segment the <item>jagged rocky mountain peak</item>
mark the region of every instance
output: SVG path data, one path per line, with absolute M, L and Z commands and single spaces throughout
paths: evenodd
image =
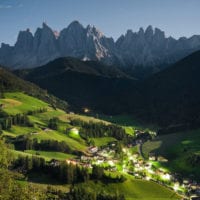
M 143 36 L 144 34 L 145 33 L 143 28 L 141 27 L 138 32 L 138 36 L 139 35 Z
M 68 26 L 68 27 L 72 27 L 77 26 L 83 27 L 83 25 L 77 20 L 75 20 L 71 22 Z
M 132 37 L 135 33 L 130 29 L 128 29 L 125 35 L 127 37 Z M 123 38 L 123 35 L 122 36 Z
M 70 23 L 67 28 L 65 28 L 59 32 L 54 30 L 44 22 L 40 28 L 37 28 L 33 35 L 28 28 L 26 31 L 20 31 L 16 43 L 13 47 L 8 45 L 2 44 L 0 50 L 0 64 L 15 68 L 34 67 L 39 66 L 59 57 L 65 57 L 69 56 L 85 60 L 98 60 L 110 65 L 116 65 L 124 67 L 130 67 L 141 66 L 145 67 L 152 66 L 156 66 L 173 63 L 193 52 L 200 49 L 200 36 L 196 35 L 190 38 L 183 37 L 179 39 L 175 39 L 171 37 L 166 38 L 164 31 L 157 28 L 153 28 L 150 24 L 146 29 L 140 28 L 138 32 L 134 32 L 129 29 L 125 34 L 120 36 L 115 42 L 112 38 L 107 37 L 99 30 L 95 26 L 89 25 L 85 27 L 77 20 Z
M 27 29 L 24 31 L 20 31 L 18 35 L 17 42 L 15 44 L 15 46 L 14 46 L 16 54 L 27 53 L 27 51 L 31 51 L 31 50 L 33 46 L 33 38 L 34 40 L 33 34 L 29 31 L 31 30 Z
M 153 33 L 157 36 L 159 36 L 165 38 L 165 32 L 159 29 L 160 28 L 155 28 L 155 33 Z
M 145 35 L 148 35 L 153 36 L 154 32 L 153 28 L 150 24 L 146 29 L 145 31 Z
M 17 41 L 24 38 L 25 37 L 33 37 L 32 32 L 31 34 L 30 29 L 27 28 L 26 30 L 22 31 L 19 32 L 18 36 Z
M 54 32 L 52 28 L 45 22 L 42 23 L 42 28 L 40 28 L 44 31 L 52 32 L 53 33 Z
M 98 37 L 99 38 L 104 37 L 104 34 L 94 26 L 92 25 L 88 25 L 86 28 L 86 30 L 88 34 L 89 35 L 93 35 Z
M 68 25 L 67 29 L 70 31 L 71 30 L 77 30 L 77 31 L 81 29 L 84 29 L 83 25 L 78 21 L 76 20 L 72 22 Z
M 0 50 L 3 49 L 11 48 L 11 46 L 10 45 L 3 42 L 2 41 Z
M 1 44 L 1 48 L 10 47 L 10 45 L 2 42 Z

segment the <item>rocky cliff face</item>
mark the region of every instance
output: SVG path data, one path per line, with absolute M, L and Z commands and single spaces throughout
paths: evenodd
M 194 36 L 188 39 L 186 38 L 180 38 L 178 41 L 171 37 L 166 38 L 164 32 L 157 28 L 153 29 L 150 25 L 145 31 L 141 28 L 138 33 L 133 33 L 132 30 L 128 30 L 126 34 L 121 36 L 116 42 L 116 46 L 119 51 L 119 53 L 122 57 L 122 58 L 126 65 L 149 66 L 155 66 L 163 64 L 170 64 L 182 58 L 188 54 L 196 50 L 200 47 L 200 36 Z
M 70 56 L 79 58 L 83 60 L 102 60 L 108 63 L 112 64 L 112 58 L 115 54 L 115 44 L 113 39 L 105 37 L 102 33 L 93 26 L 88 25 L 85 29 L 78 21 L 74 21 L 66 28 L 61 31 L 58 40 L 60 51 L 60 55 L 63 56 Z
M 98 60 L 110 65 L 115 64 L 125 67 L 141 66 L 146 67 L 151 66 L 156 66 L 166 64 L 170 64 L 182 58 L 193 51 L 200 49 L 200 36 L 196 35 L 189 38 L 181 38 L 177 40 L 171 37 L 166 38 L 164 32 L 157 28 L 153 29 L 150 25 L 145 31 L 142 27 L 138 32 L 133 32 L 132 30 L 128 30 L 126 34 L 121 36 L 116 42 L 111 38 L 108 38 L 104 35 L 96 28 L 93 26 L 88 25 L 85 29 L 78 21 L 74 21 L 66 28 L 59 33 L 54 31 L 44 23 L 42 27 L 37 29 L 34 35 L 28 29 L 25 31 L 20 31 L 16 44 L 13 47 L 2 43 L 0 50 L 0 64 L 15 68 L 28 68 L 42 65 L 56 58 L 68 56 L 79 58 L 83 60 Z
M 60 55 L 59 52 L 59 50 L 57 44 L 57 40 L 55 35 L 51 28 L 49 27 L 44 23 L 42 29 L 38 28 L 35 33 L 33 43 L 33 57 L 35 54 L 35 62 L 39 64 L 43 64 L 46 63 L 47 60 L 52 60 L 56 58 Z M 34 63 L 33 61 L 33 65 L 34 67 Z

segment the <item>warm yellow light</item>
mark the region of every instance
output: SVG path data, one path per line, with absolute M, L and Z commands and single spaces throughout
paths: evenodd
M 150 180 L 150 177 L 147 176 L 145 179 L 148 181 Z
M 173 187 L 173 188 L 176 192 L 179 188 L 179 184 L 177 183 L 175 183 Z
M 127 150 L 124 148 L 122 148 L 122 150 L 125 154 Z
M 114 162 L 110 160 L 109 162 L 108 160 L 108 164 L 111 166 L 114 166 Z
M 152 174 L 155 172 L 151 169 L 148 169 L 148 171 L 151 175 Z
M 163 174 L 161 177 L 165 180 L 170 180 L 171 177 L 170 174 Z
M 84 108 L 84 112 L 87 113 L 90 111 L 88 108 Z

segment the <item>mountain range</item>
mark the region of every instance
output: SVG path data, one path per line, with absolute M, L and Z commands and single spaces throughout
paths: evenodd
M 145 110 L 139 113 L 142 113 L 142 118 L 147 121 L 158 122 L 164 126 L 167 124 L 191 124 L 199 126 L 200 122 L 200 95 L 199 91 L 200 81 L 199 77 L 200 75 L 200 51 L 197 51 L 175 63 L 175 64 L 150 77 L 145 80 L 140 84 L 139 89 L 142 93 L 142 99 L 144 99 L 141 108 Z
M 49 103 L 52 107 L 56 107 L 66 110 L 68 109 L 68 105 L 66 101 L 63 101 L 56 97 L 50 94 L 45 90 L 42 89 L 38 86 L 30 82 L 22 80 L 7 69 L 1 66 L 0 67 L 0 98 L 3 98 L 5 92 L 13 92 L 18 91 L 23 92 L 31 96 L 33 96 L 44 101 Z
M 57 58 L 68 56 L 78 58 L 84 61 L 93 60 L 100 61 L 108 65 L 116 65 L 131 71 L 138 67 L 146 69 L 146 68 L 150 68 L 154 71 L 158 70 L 162 67 L 172 64 L 200 48 L 200 35 L 195 35 L 189 38 L 182 37 L 178 39 L 175 39 L 171 37 L 166 37 L 164 32 L 157 28 L 153 29 L 150 25 L 145 31 L 142 27 L 138 32 L 133 32 L 132 30 L 128 30 L 125 34 L 119 37 L 115 42 L 113 38 L 107 37 L 95 27 L 90 25 L 84 27 L 77 21 L 73 21 L 70 25 L 59 32 L 53 30 L 45 23 L 43 23 L 42 28 L 38 28 L 34 34 L 31 33 L 29 29 L 24 31 L 20 31 L 16 42 L 14 46 L 2 43 L 0 50 L 0 64 L 12 68 L 30 68 L 43 65 Z
M 93 61 L 84 62 L 74 58 L 59 58 L 43 66 L 37 68 L 15 71 L 16 74 L 29 81 L 33 82 L 61 99 L 66 100 L 75 108 L 80 108 L 87 107 L 97 112 L 108 114 L 132 114 L 138 119 L 142 121 L 163 126 L 182 124 L 199 124 L 200 120 L 200 100 L 199 89 L 200 81 L 199 77 L 200 73 L 200 51 L 197 51 L 177 62 L 171 66 L 159 72 L 144 80 L 137 80 L 127 76 L 117 68 L 112 66 L 112 70 L 109 66 L 104 66 L 100 63 Z
M 118 68 L 114 66 L 108 66 L 96 61 L 82 61 L 78 59 L 70 57 L 65 58 L 59 58 L 52 61 L 43 66 L 35 68 L 29 69 L 22 69 L 14 71 L 20 77 L 29 81 L 33 82 L 41 87 L 46 90 L 60 98 L 67 101 L 73 109 L 79 110 L 85 107 L 87 107 L 95 111 L 107 113 L 118 113 L 125 110 L 126 102 L 126 97 L 131 90 L 136 92 L 135 86 L 136 80 L 133 78 L 128 76 Z

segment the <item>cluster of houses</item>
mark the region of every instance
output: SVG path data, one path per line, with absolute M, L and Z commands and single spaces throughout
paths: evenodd
M 154 153 L 150 153 L 148 161 L 141 159 L 140 152 L 136 153 L 131 153 L 130 148 L 131 147 L 136 145 L 141 146 L 145 141 L 149 140 L 151 135 L 140 131 L 135 131 L 136 137 L 132 144 L 128 144 L 127 147 L 123 148 L 123 152 L 127 160 L 121 160 L 118 158 L 116 158 L 116 151 L 115 149 L 116 143 L 114 142 L 99 148 L 97 146 L 93 146 L 89 147 L 86 154 L 79 157 L 75 159 L 70 159 L 66 160 L 67 163 L 75 165 L 80 165 L 87 168 L 91 169 L 94 164 L 100 165 L 104 166 L 105 169 L 109 171 L 117 171 L 119 166 L 122 162 L 122 171 L 130 174 L 137 178 L 154 181 L 171 188 L 183 195 L 191 196 L 191 199 L 196 198 L 200 196 L 200 184 L 191 179 L 183 179 L 179 174 L 175 173 L 170 173 L 160 168 L 154 167 L 152 163 L 157 162 L 155 161 L 162 162 L 168 162 L 168 160 L 162 156 L 158 156 Z M 58 163 L 54 162 L 55 166 Z
M 153 137 L 157 134 L 154 132 L 147 132 L 139 130 L 135 130 L 135 136 L 133 140 L 127 145 L 129 149 L 130 148 L 139 144 L 139 145 L 144 143 L 147 142 L 147 141 L 152 139 L 152 137 Z
M 94 146 L 88 148 L 88 153 L 93 154 L 97 153 L 98 151 L 98 147 Z
M 115 143 L 112 143 L 110 144 L 100 148 L 96 147 L 97 146 L 92 146 L 88 148 L 87 153 L 86 155 L 82 155 L 78 158 L 74 159 L 68 159 L 65 161 L 69 164 L 80 165 L 87 168 L 92 168 L 92 165 L 96 164 L 97 165 L 103 165 L 106 170 L 111 171 L 117 171 L 116 165 L 119 161 L 119 160 L 114 158 L 116 153 L 114 147 L 115 147 Z
M 128 161 L 124 162 L 122 171 L 130 174 L 137 178 L 139 178 L 147 180 L 151 180 L 170 188 L 182 195 L 186 196 L 187 198 L 194 199 L 200 199 L 200 184 L 193 180 L 193 178 L 189 179 L 184 179 L 180 174 L 176 173 L 170 173 L 164 169 L 160 168 L 154 167 L 153 163 L 158 162 L 168 162 L 168 160 L 162 156 L 158 156 L 154 153 L 149 154 L 149 160 L 147 161 L 141 158 L 138 153 L 131 154 L 128 147 L 123 149 L 124 154 L 128 156 Z

